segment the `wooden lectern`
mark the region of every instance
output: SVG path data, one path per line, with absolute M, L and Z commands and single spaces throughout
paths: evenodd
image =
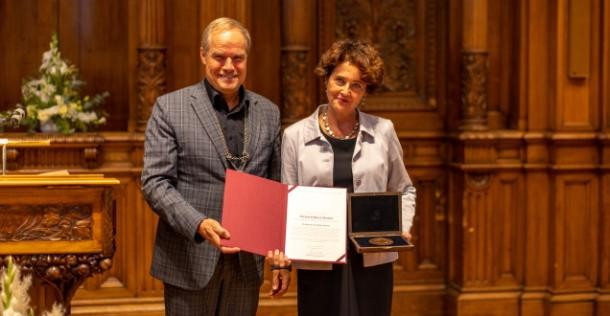
M 55 301 L 61 303 L 69 315 L 70 311 L 70 300 L 79 286 L 92 274 L 107 271 L 111 266 L 114 252 L 115 220 L 115 207 L 114 186 L 120 183 L 117 179 L 107 178 L 97 174 L 63 175 L 58 176 L 42 175 L 10 175 L 0 176 L 0 264 L 4 265 L 8 255 L 12 255 L 25 273 L 30 273 L 34 276 L 33 287 L 30 291 L 32 298 L 32 306 L 37 314 L 50 308 Z

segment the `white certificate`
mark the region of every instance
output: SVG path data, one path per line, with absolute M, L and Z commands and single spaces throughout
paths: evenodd
M 333 188 L 298 186 L 289 190 L 286 217 L 286 228 L 285 251 L 286 255 L 293 260 L 346 263 L 346 252 L 347 192 L 345 188 Z

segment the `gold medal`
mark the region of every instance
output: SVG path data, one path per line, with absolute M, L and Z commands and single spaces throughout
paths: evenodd
M 375 245 L 381 246 L 385 246 L 392 245 L 393 243 L 393 241 L 391 239 L 383 237 L 377 237 L 369 239 L 369 243 Z

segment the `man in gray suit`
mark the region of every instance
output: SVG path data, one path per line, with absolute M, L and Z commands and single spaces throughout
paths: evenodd
M 164 282 L 166 315 L 255 315 L 258 303 L 258 294 L 262 279 L 264 258 L 235 248 L 221 246 L 221 239 L 230 238 L 230 233 L 220 225 L 225 175 L 225 170 L 229 168 L 276 180 L 280 178 L 280 116 L 277 106 L 267 99 L 246 89 L 243 84 L 246 77 L 250 37 L 249 33 L 237 20 L 221 18 L 210 23 L 203 32 L 200 51 L 201 61 L 205 67 L 205 79 L 199 83 L 159 97 L 153 109 L 146 131 L 142 188 L 146 200 L 159 217 L 151 274 Z M 283 295 L 289 283 L 290 274 L 284 263 L 283 254 L 275 252 L 275 259 L 282 269 L 274 271 L 272 296 Z

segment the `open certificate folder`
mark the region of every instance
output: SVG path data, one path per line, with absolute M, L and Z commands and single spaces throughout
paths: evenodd
M 284 185 L 278 182 L 232 170 L 227 170 L 224 195 L 222 226 L 229 230 L 232 238 L 221 241 L 224 246 L 238 247 L 242 250 L 265 256 L 269 250 L 281 249 L 291 260 L 342 263 L 346 263 L 346 189 Z

